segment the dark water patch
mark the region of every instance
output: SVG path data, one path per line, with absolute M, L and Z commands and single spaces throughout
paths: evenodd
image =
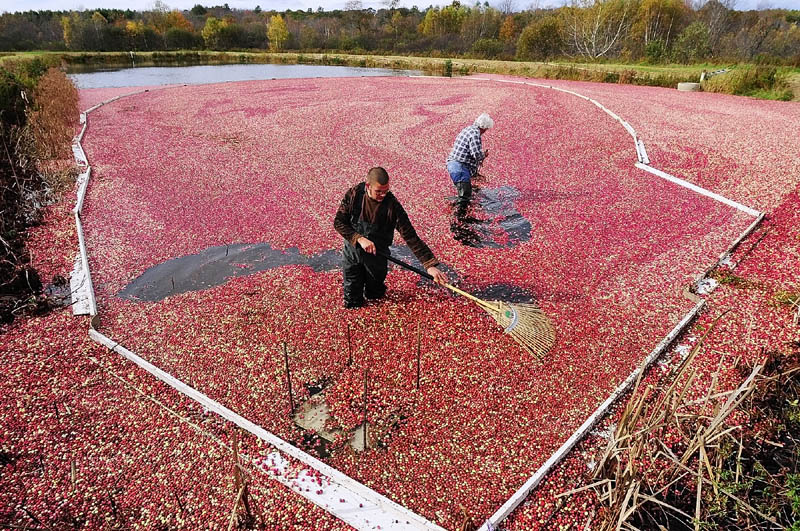
M 324 390 L 331 382 L 331 377 L 324 377 L 319 380 L 315 382 L 309 382 L 305 384 L 306 389 L 311 397 L 318 394 Z
M 331 442 L 311 431 L 299 429 L 300 438 L 297 445 L 300 449 L 321 459 L 325 459 L 332 456 Z
M 150 268 L 119 292 L 118 298 L 151 301 L 159 301 L 171 295 L 206 289 L 223 284 L 230 278 L 248 275 L 287 265 L 308 265 L 315 271 L 326 271 L 339 268 L 341 260 L 341 252 L 329 250 L 319 254 L 309 256 L 301 254 L 297 248 L 291 248 L 284 251 L 275 249 L 265 242 L 258 244 L 234 244 L 209 248 L 199 253 L 171 259 Z
M 119 292 L 117 296 L 123 299 L 156 302 L 173 295 L 207 289 L 223 284 L 233 277 L 245 276 L 288 265 L 301 265 L 311 267 L 315 272 L 341 270 L 342 254 L 337 250 L 329 250 L 313 255 L 304 255 L 296 248 L 281 250 L 273 249 L 267 242 L 256 244 L 235 244 L 211 247 L 199 253 L 168 260 L 148 269 Z M 420 265 L 407 246 L 392 246 L 390 250 L 393 256 L 419 267 Z M 443 270 L 450 273 L 452 269 L 442 266 Z
M 510 248 L 530 239 L 531 223 L 515 208 L 514 201 L 521 195 L 518 190 L 509 185 L 493 189 L 474 187 L 471 201 L 467 204 L 460 203 L 456 198 L 452 198 L 453 218 L 451 225 L 451 232 L 455 240 L 466 246 L 480 248 Z
M 536 297 L 533 292 L 523 288 L 509 284 L 498 283 L 489 285 L 472 293 L 477 297 L 486 300 L 500 300 L 512 303 L 536 303 Z
M 317 272 L 341 270 L 342 254 L 337 250 L 329 250 L 310 256 L 301 254 L 297 248 L 291 248 L 284 251 L 275 249 L 266 243 L 255 244 L 236 244 L 212 247 L 199 253 L 168 260 L 148 269 L 119 292 L 116 296 L 129 300 L 156 302 L 177 294 L 208 289 L 225 283 L 231 278 L 249 275 L 284 266 L 295 265 L 308 266 Z M 505 300 L 511 302 L 533 302 L 535 297 L 532 292 L 511 284 L 495 283 L 473 293 L 483 299 Z M 408 247 L 399 245 L 390 247 L 392 256 L 421 269 L 421 266 Z M 440 264 L 438 268 L 445 273 L 453 284 L 458 284 L 462 278 L 456 270 L 445 264 Z M 309 384 L 308 390 L 311 395 L 321 392 L 329 382 L 323 380 Z M 422 287 L 433 287 L 433 282 L 420 277 L 418 285 Z M 398 265 L 390 264 L 391 268 L 400 269 Z

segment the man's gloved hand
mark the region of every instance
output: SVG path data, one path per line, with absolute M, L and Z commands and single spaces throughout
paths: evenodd
M 449 283 L 448 277 L 440 270 L 436 266 L 427 268 L 427 273 L 431 275 L 436 283 L 443 285 Z

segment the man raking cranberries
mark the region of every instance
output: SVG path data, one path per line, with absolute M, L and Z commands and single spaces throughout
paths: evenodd
M 345 309 L 357 309 L 364 305 L 365 299 L 378 300 L 384 297 L 387 289 L 385 284 L 389 260 L 471 300 L 493 317 L 506 333 L 540 360 L 555 343 L 555 331 L 548 317 L 534 304 L 485 301 L 450 284 L 446 275 L 438 268 L 439 262 L 428 246 L 418 235 L 401 204 L 391 192 L 388 172 L 383 167 L 373 167 L 368 172 L 364 181 L 352 186 L 342 199 L 334 220 L 335 229 L 344 238 L 343 259 L 343 293 Z M 447 160 L 447 170 L 457 190 L 459 205 L 468 203 L 472 193 L 471 179 L 475 177 L 479 167 L 488 154 L 482 147 L 481 136 L 495 124 L 485 112 L 458 134 Z M 419 269 L 391 256 L 390 251 L 396 229 L 425 270 Z

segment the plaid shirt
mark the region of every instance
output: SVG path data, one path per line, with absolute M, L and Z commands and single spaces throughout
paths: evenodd
M 480 131 L 478 127 L 474 125 L 466 126 L 457 136 L 452 149 L 446 161 L 458 161 L 469 167 L 472 177 L 477 173 L 478 165 L 482 162 L 485 157 L 482 147 Z

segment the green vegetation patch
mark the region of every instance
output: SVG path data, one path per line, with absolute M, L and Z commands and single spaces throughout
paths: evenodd
M 726 73 L 713 76 L 702 84 L 705 91 L 787 101 L 793 99 L 793 93 L 788 83 L 789 73 L 781 70 L 774 66 L 745 65 L 747 66 L 738 67 Z

